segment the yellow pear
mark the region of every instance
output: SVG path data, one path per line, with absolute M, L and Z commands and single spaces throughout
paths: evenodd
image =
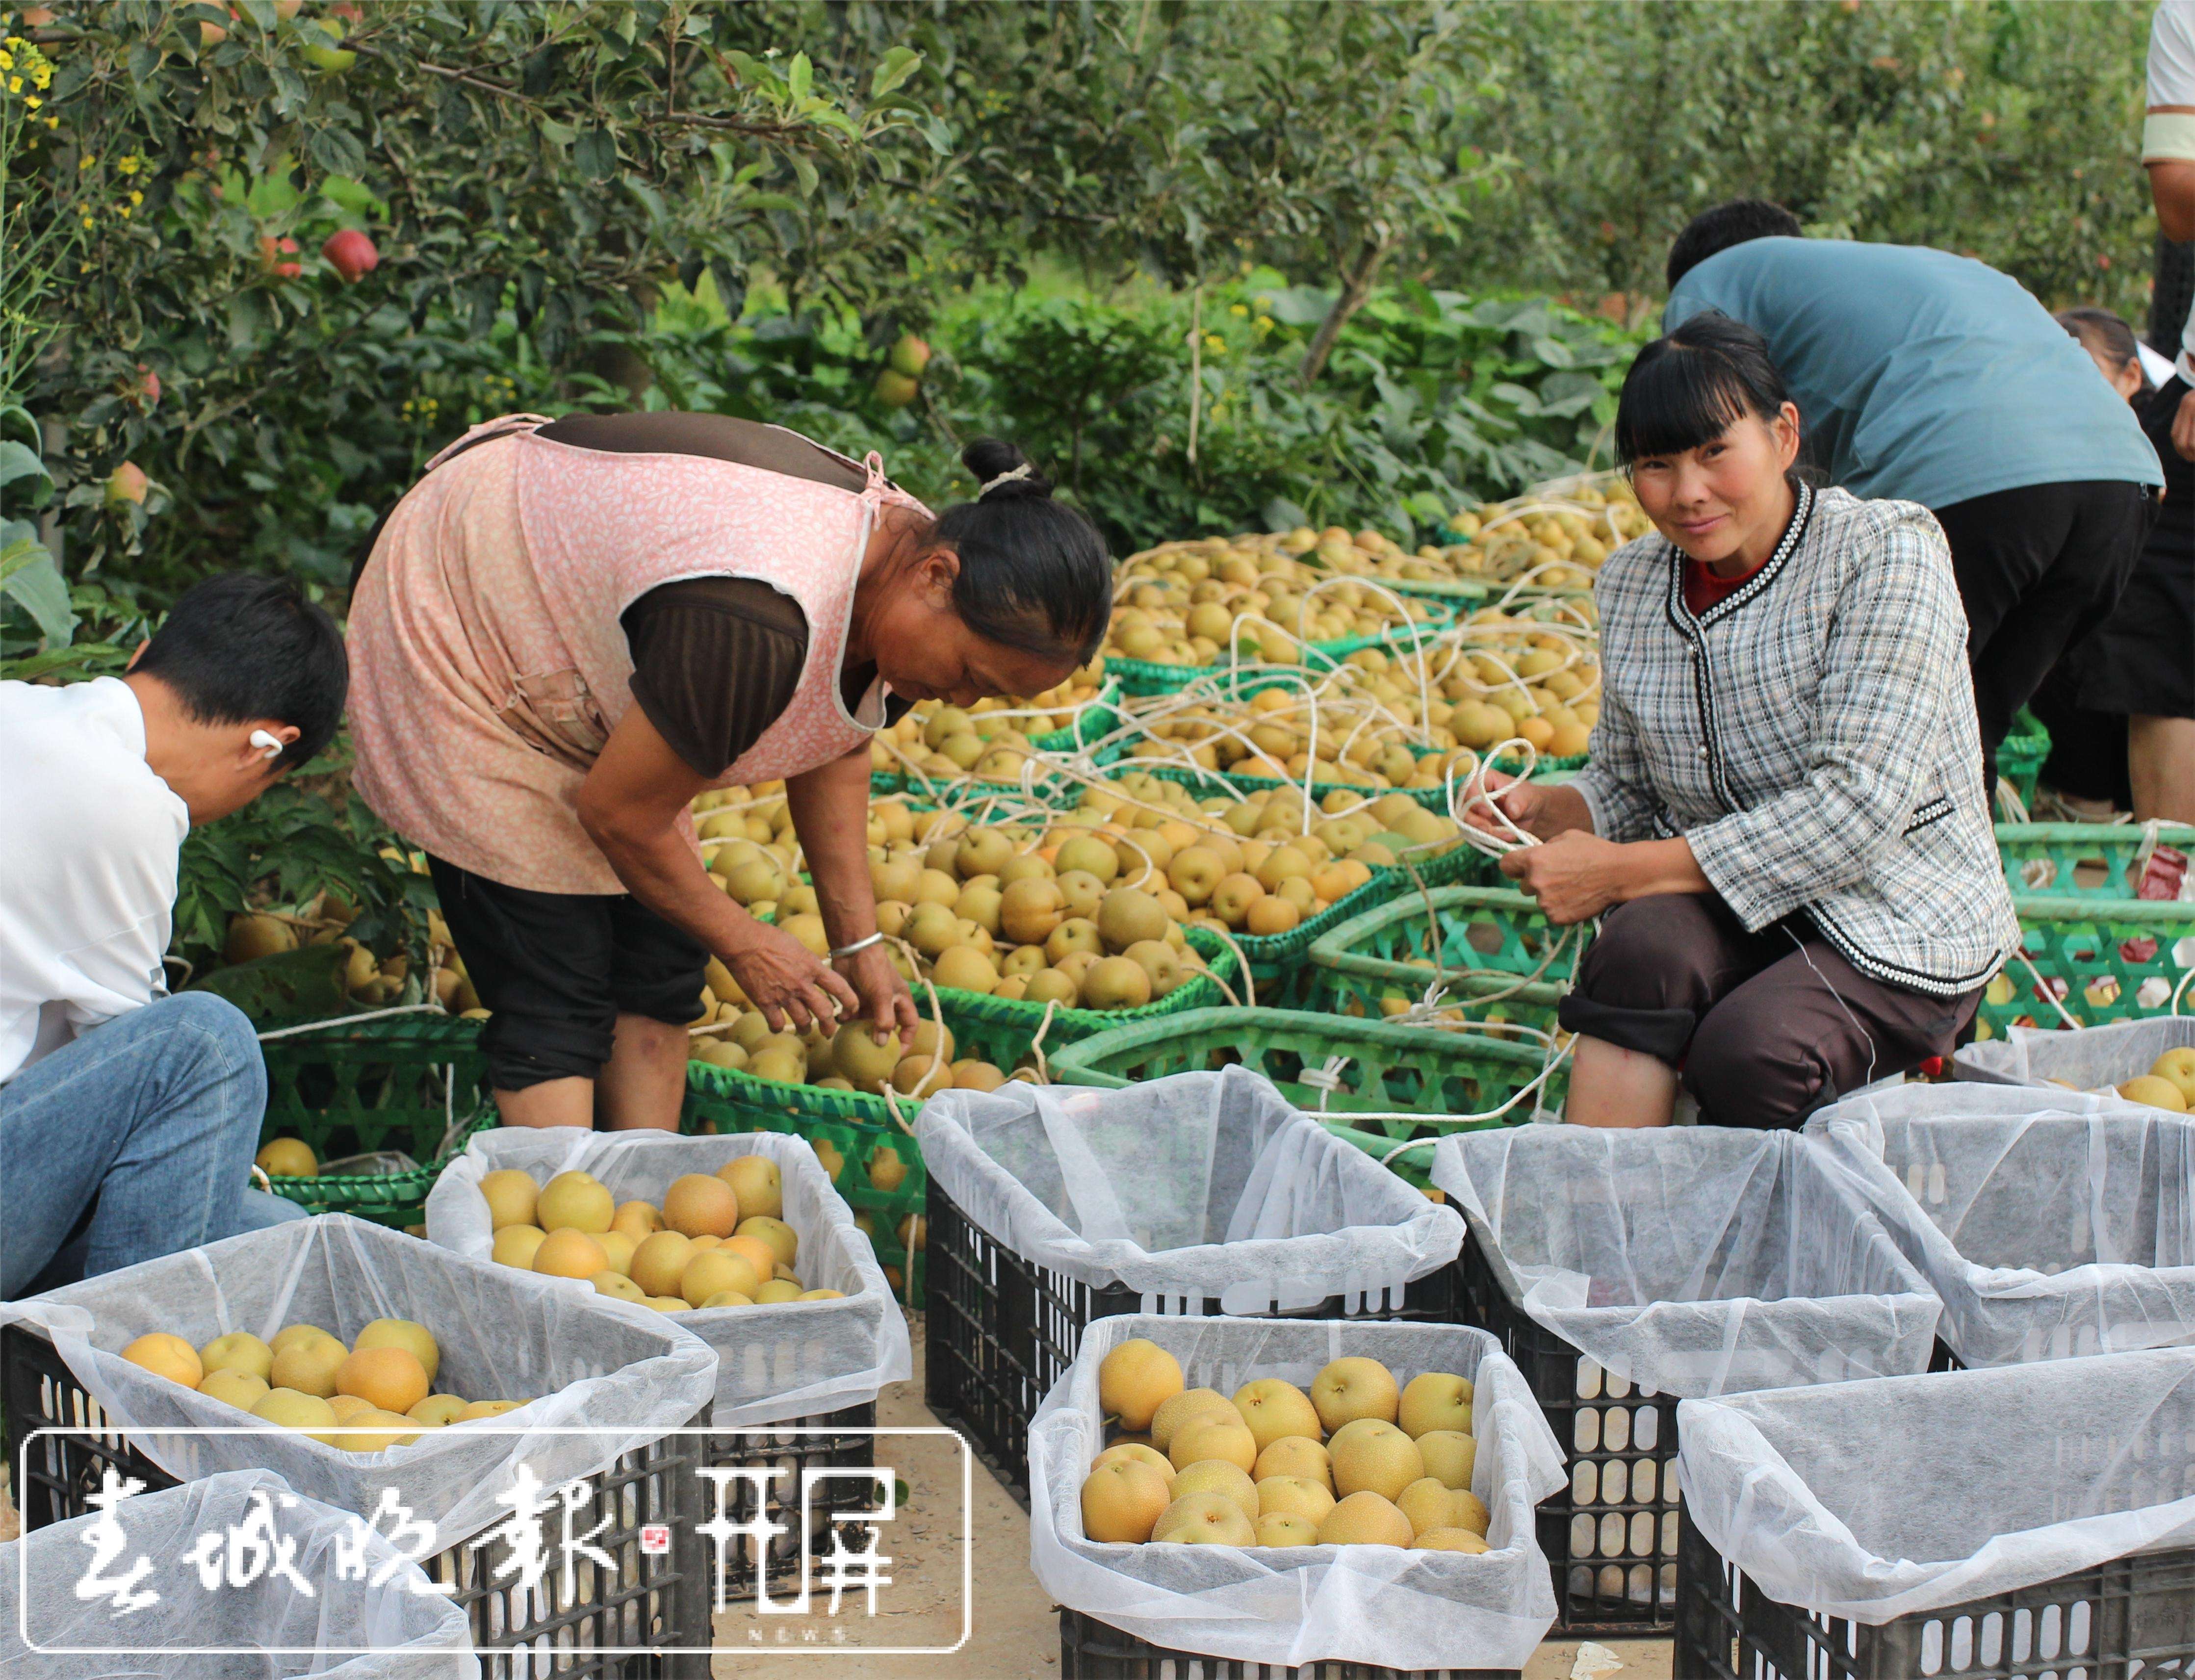
M 797 1280 L 775 1280 L 761 1284 L 752 1295 L 756 1304 L 774 1304 L 798 1300 L 804 1292 Z
M 1323 1368 L 1311 1384 L 1311 1397 L 1322 1424 L 1329 1435 L 1353 1420 L 1369 1418 L 1393 1424 L 1397 1417 L 1399 1395 L 1392 1374 L 1380 1361 L 1359 1355 L 1336 1359 Z
M 377 1409 L 365 1399 L 339 1392 L 328 1397 L 327 1402 L 335 1418 L 339 1423 L 349 1423 L 360 1414 Z
M 1161 1452 L 1167 1451 L 1174 1431 L 1190 1416 L 1213 1412 L 1240 1420 L 1240 1415 L 1226 1396 L 1209 1388 L 1186 1389 L 1163 1401 L 1151 1417 L 1149 1430 L 1152 1445 Z
M 682 1274 L 677 1293 L 691 1305 L 698 1308 L 709 1297 L 725 1292 L 735 1292 L 754 1300 L 763 1281 L 744 1255 L 716 1248 L 694 1255 Z
M 2158 1056 L 2148 1071 L 2149 1076 L 2165 1079 L 2178 1087 L 2187 1108 L 2195 1112 L 2195 1045 L 2170 1048 Z
M 637 1239 L 614 1228 L 609 1231 L 596 1234 L 594 1240 L 602 1250 L 608 1263 L 608 1269 L 629 1277 L 631 1257 L 637 1246 Z
M 312 1148 L 299 1139 L 285 1136 L 271 1140 L 261 1148 L 255 1159 L 255 1164 L 270 1177 L 317 1177 L 319 1162 Z
M 1477 1445 L 1473 1436 L 1459 1430 L 1430 1430 L 1415 1439 L 1427 1474 L 1451 1489 L 1468 1489 L 1472 1484 Z
M 1274 1441 L 1290 1436 L 1317 1437 L 1322 1431 L 1318 1415 L 1309 1397 L 1293 1384 L 1279 1378 L 1262 1378 L 1244 1385 L 1234 1395 L 1233 1403 L 1247 1423 L 1261 1452 Z
M 614 1205 L 608 1189 L 583 1171 L 556 1174 L 539 1193 L 536 1223 L 550 1233 L 566 1228 L 592 1234 L 608 1230 L 614 1213 Z
M 187 1388 L 196 1389 L 206 1374 L 198 1350 L 182 1338 L 163 1332 L 152 1332 L 135 1338 L 121 1351 L 124 1360 Z
M 1422 1457 L 1414 1441 L 1394 1424 L 1373 1418 L 1363 1418 L 1345 1424 L 1328 1442 L 1334 1489 L 1342 1499 L 1360 1491 L 1372 1491 L 1393 1502 L 1409 1484 L 1426 1476 Z
M 350 1355 L 338 1368 L 336 1376 L 337 1392 L 360 1397 L 378 1410 L 400 1415 L 427 1397 L 431 1390 L 429 1373 L 408 1348 L 390 1345 L 360 1349 Z
M 1186 1464 L 1176 1472 L 1170 1482 L 1173 1498 L 1178 1499 L 1195 1493 L 1215 1493 L 1226 1496 L 1240 1506 L 1246 1516 L 1254 1520 L 1262 1511 L 1259 1491 L 1248 1475 L 1240 1466 L 1223 1458 L 1208 1458 Z
M 1258 1455 L 1255 1440 L 1238 1414 L 1227 1418 L 1216 1413 L 1196 1414 L 1181 1424 L 1172 1438 L 1167 1453 L 1178 1471 L 1183 1467 L 1208 1458 L 1221 1458 L 1237 1465 L 1246 1475 L 1254 1465 Z
M 1270 1548 L 1303 1547 L 1317 1544 L 1317 1525 L 1304 1516 L 1289 1513 L 1272 1512 L 1260 1515 L 1256 1525 L 1257 1544 Z
M 1371 1544 L 1409 1547 L 1415 1535 L 1409 1519 L 1395 1505 L 1375 1491 L 1360 1490 L 1340 1499 L 1318 1527 L 1316 1539 L 1319 1545 Z
M 1158 1543 L 1247 1545 L 1258 1544 L 1254 1524 L 1236 1503 L 1220 1493 L 1191 1493 L 1172 1501 L 1154 1526 L 1151 1539 Z
M 1484 1503 L 1469 1490 L 1457 1490 L 1452 1493 L 1453 1510 L 1452 1525 L 1482 1535 L 1485 1534 L 1490 1524 L 1490 1513 Z
M 487 1172 L 481 1181 L 480 1190 L 489 1208 L 493 1228 L 498 1231 L 511 1225 L 534 1225 L 540 1188 L 530 1174 L 512 1168 Z
M 1172 1354 L 1146 1338 L 1138 1338 L 1123 1342 L 1109 1351 L 1099 1366 L 1099 1401 L 1102 1413 L 1117 1418 L 1123 1430 L 1141 1431 L 1149 1427 L 1161 1405 L 1184 1389 L 1184 1378 L 1179 1364 Z
M 610 1230 L 627 1236 L 635 1246 L 663 1228 L 660 1210 L 651 1203 L 636 1200 L 619 1204 L 614 1211 Z
M 2187 1102 L 2179 1085 L 2172 1080 L 2158 1075 L 2145 1073 L 2125 1081 L 2117 1087 L 2117 1095 L 2129 1102 L 2176 1113 L 2186 1113 Z
M 700 1303 L 703 1309 L 712 1309 L 735 1307 L 750 1307 L 757 1304 L 752 1297 L 737 1291 L 725 1290 L 709 1296 Z
M 798 1240 L 792 1227 L 781 1220 L 767 1216 L 741 1218 L 737 1228 L 737 1235 L 758 1237 L 770 1246 L 779 1263 L 789 1267 L 797 1263 Z
M 1131 1458 L 1150 1467 L 1171 1485 L 1175 1476 L 1175 1471 L 1170 1461 L 1149 1444 L 1139 1441 L 1120 1441 L 1104 1449 L 1093 1460 L 1092 1468 L 1124 1458 Z
M 354 1353 L 385 1346 L 401 1347 L 412 1354 L 420 1365 L 431 1385 L 440 1368 L 440 1349 L 434 1335 L 423 1326 L 406 1319 L 380 1319 L 371 1321 L 360 1330 L 353 1344 Z
M 731 1185 L 721 1177 L 703 1174 L 688 1174 L 676 1179 L 665 1192 L 663 1206 L 665 1226 L 691 1239 L 712 1234 L 721 1239 L 730 1236 L 740 1223 L 740 1205 Z
M 310 1337 L 329 1337 L 331 1333 L 314 1325 L 301 1322 L 290 1325 L 279 1331 L 269 1344 L 272 1353 L 279 1354 L 297 1340 Z
M 464 1423 L 504 1416 L 527 1403 L 523 1401 L 502 1400 L 475 1401 L 467 1407 L 452 1422 Z
M 739 1157 L 718 1170 L 717 1175 L 733 1188 L 741 1216 L 781 1219 L 783 1212 L 781 1172 L 776 1162 L 768 1156 L 753 1154 Z
M 1148 1465 L 1132 1459 L 1120 1459 L 1095 1465 L 1080 1489 L 1080 1505 L 1085 1534 L 1093 1541 L 1141 1544 L 1149 1540 L 1157 1520 L 1172 1502 L 1168 1482 Z
M 1253 1470 L 1253 1477 L 1261 1481 L 1270 1476 L 1291 1476 L 1312 1481 L 1331 1490 L 1332 1476 L 1328 1450 L 1320 1442 L 1307 1436 L 1286 1436 L 1275 1441 L 1261 1451 Z
M 563 1227 L 551 1231 L 536 1250 L 532 1270 L 538 1274 L 585 1280 L 609 1268 L 607 1255 L 593 1236 L 575 1228 Z
M 1410 1542 L 1412 1549 L 1448 1551 L 1481 1555 L 1490 1550 L 1487 1543 L 1478 1533 L 1460 1528 L 1444 1528 L 1419 1535 Z
M 331 1432 L 337 1421 L 326 1399 L 284 1387 L 275 1387 L 251 1408 L 252 1415 L 329 1444 L 335 1444 Z
M 531 1270 L 533 1259 L 547 1234 L 535 1226 L 516 1225 L 504 1228 L 495 1234 L 490 1257 L 497 1263 L 521 1269 Z
M 691 1240 L 682 1234 L 666 1230 L 645 1238 L 634 1250 L 627 1274 L 648 1297 L 677 1295 L 680 1279 L 695 1253 Z
M 1259 1480 L 1255 1485 L 1259 1515 L 1279 1513 L 1293 1515 L 1307 1520 L 1315 1529 L 1336 1502 L 1332 1493 L 1322 1482 L 1299 1476 L 1276 1476 Z
M 1413 1378 L 1400 1394 L 1396 1421 L 1403 1432 L 1415 1438 L 1435 1430 L 1469 1432 L 1474 1388 L 1471 1381 L 1452 1372 L 1426 1372 Z
M 412 1444 L 418 1439 L 419 1425 L 406 1417 L 382 1409 L 372 1409 L 360 1414 L 332 1432 L 332 1443 L 347 1451 L 361 1454 L 380 1452 L 397 1446 Z
M 337 1373 L 349 1355 L 343 1343 L 324 1332 L 314 1338 L 302 1338 L 274 1353 L 269 1373 L 270 1384 L 276 1389 L 287 1389 L 325 1400 L 337 1391 Z
M 198 1387 L 200 1393 L 248 1412 L 271 1390 L 264 1378 L 246 1370 L 230 1366 L 210 1371 Z
M 211 1339 L 197 1351 L 204 1371 L 209 1374 L 222 1369 L 232 1369 L 265 1379 L 271 1371 L 274 1350 L 256 1337 L 239 1331 Z
M 645 1302 L 648 1298 L 643 1291 L 627 1276 L 614 1269 L 607 1269 L 587 1280 L 597 1293 L 613 1298 L 634 1302 Z
M 413 1406 L 406 1415 L 418 1423 L 435 1427 L 446 1426 L 456 1421 L 467 1409 L 468 1402 L 460 1396 L 446 1394 L 434 1394 Z
M 1420 1535 L 1437 1529 L 1460 1526 L 1455 1520 L 1457 1509 L 1455 1493 L 1430 1475 L 1409 1484 L 1395 1499 L 1396 1505 L 1410 1519 L 1414 1534 Z

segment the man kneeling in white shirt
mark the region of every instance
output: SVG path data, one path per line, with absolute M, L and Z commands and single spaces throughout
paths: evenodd
M 206 581 L 186 593 L 124 676 L 63 688 L 0 682 L 0 1300 L 19 1297 L 271 1223 L 245 1197 L 266 1103 L 265 1070 L 251 1021 L 227 1002 L 204 992 L 168 996 L 164 970 L 182 841 L 190 829 L 239 809 L 326 745 L 337 730 L 347 686 L 347 658 L 335 624 L 289 582 L 233 574 Z

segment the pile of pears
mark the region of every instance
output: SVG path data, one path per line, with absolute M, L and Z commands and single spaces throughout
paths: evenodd
M 970 776 L 1018 784 L 1023 762 L 1034 750 L 1031 738 L 1069 728 L 1076 723 L 1080 708 L 1098 697 L 1104 681 L 1104 659 L 1098 654 L 1055 688 L 1027 699 L 985 699 L 965 709 L 932 700 L 922 702 L 871 740 L 872 769 L 886 774 L 903 774 L 910 762 L 933 780 L 950 781 Z
M 920 1021 L 907 1044 L 894 1034 L 879 1044 L 867 1017 L 844 1022 L 832 1031 L 773 1032 L 759 1012 L 749 1010 L 736 1016 L 723 1031 L 695 1038 L 694 1058 L 778 1083 L 809 1085 L 821 1089 L 878 1095 L 889 1086 L 896 1095 L 919 1099 L 950 1088 L 990 1091 L 1013 1079 L 1032 1082 L 1037 1078 L 1033 1064 L 1008 1073 L 980 1057 L 957 1057 L 957 1042 L 950 1027 L 935 1021 Z
M 783 1218 L 781 1170 L 767 1156 L 746 1154 L 710 1174 L 687 1174 L 671 1182 L 660 1205 L 639 1199 L 616 1205 L 608 1188 L 584 1171 L 566 1171 L 541 1185 L 527 1171 L 506 1168 L 485 1174 L 479 1187 L 495 1231 L 491 1257 L 498 1263 L 546 1275 L 587 1280 L 599 1295 L 647 1305 L 665 1314 L 843 1298 L 842 1291 L 806 1287 L 794 1270 L 800 1238 Z
M 433 1389 L 441 1358 L 438 1340 L 426 1326 L 407 1320 L 378 1319 L 364 1326 L 350 1346 L 325 1329 L 303 1322 L 286 1326 L 268 1343 L 245 1332 L 226 1333 L 197 1349 L 179 1335 L 152 1332 L 132 1341 L 121 1355 L 133 1364 L 273 1424 L 356 1453 L 372 1453 L 415 1442 L 424 1431 L 502 1416 L 526 1402 L 516 1400 L 476 1401 Z
M 1467 540 L 1440 551 L 1450 578 L 1509 582 L 1543 567 L 1529 579 L 1533 587 L 1576 590 L 1589 586 L 1598 568 L 1615 549 L 1654 529 L 1628 482 L 1617 476 L 1602 483 L 1575 486 L 1547 498 L 1527 496 L 1458 510 L 1451 523 Z
M 1304 532 L 1173 541 L 1132 556 L 1121 566 L 1119 602 L 1109 626 L 1106 649 L 1111 654 L 1160 665 L 1209 666 L 1227 659 L 1237 618 L 1253 617 L 1240 639 L 1242 655 L 1270 664 L 1302 664 L 1302 642 L 1328 642 L 1389 631 L 1439 619 L 1441 609 L 1425 601 L 1403 597 L 1400 607 L 1386 593 L 1363 589 L 1350 572 L 1324 564 L 1319 533 Z M 1386 548 L 1390 540 L 1370 532 L 1351 534 L 1337 527 L 1324 535 L 1353 549 L 1367 538 Z M 1315 586 L 1338 576 L 1346 579 L 1311 593 Z
M 2127 1100 L 2175 1113 L 2195 1113 L 2195 1047 L 2180 1047 L 2169 1050 L 2157 1058 L 2146 1073 L 2116 1085 L 2117 1094 Z
M 1114 1434 L 1094 1459 L 1079 1494 L 1085 1534 L 1098 1542 L 1287 1547 L 1362 1544 L 1483 1554 L 1491 1514 L 1471 1488 L 1477 1450 L 1473 1384 L 1455 1372 L 1421 1372 L 1400 1386 L 1389 1367 L 1372 1358 L 1348 1355 L 1328 1363 L 1305 1391 L 1277 1377 L 1252 1380 L 1230 1397 L 1209 1388 L 1190 1388 L 1176 1358 L 1150 1341 L 1134 1338 L 1109 1350 L 1098 1368 L 1100 1404 Z
M 343 984 L 347 995 L 360 1006 L 377 1007 L 403 1001 L 411 969 L 410 957 L 400 952 L 383 959 L 345 931 L 360 912 L 334 893 L 323 893 L 297 917 L 266 911 L 247 911 L 232 914 L 225 935 L 223 960 L 232 965 L 296 950 L 305 945 L 339 944 L 345 952 Z M 435 964 L 423 978 L 422 997 L 429 996 L 448 1011 L 467 1019 L 484 1019 L 487 1015 L 438 911 L 429 912 L 429 945 Z

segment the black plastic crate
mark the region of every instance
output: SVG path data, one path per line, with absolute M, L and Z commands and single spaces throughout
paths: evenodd
M 710 1435 L 702 1441 L 702 1465 L 776 1470 L 761 1501 L 771 1521 L 784 1530 L 770 1540 L 766 1556 L 725 1555 L 724 1602 L 736 1602 L 753 1597 L 758 1585 L 756 1564 L 762 1562 L 763 1578 L 773 1591 L 798 1579 L 801 1571 L 802 1471 L 815 1468 L 861 1469 L 873 1466 L 876 1406 L 872 1402 L 828 1413 L 755 1427 L 738 1437 Z M 856 1480 L 832 1481 L 820 1504 L 821 1527 L 810 1544 L 811 1556 L 832 1551 L 828 1534 L 852 1520 L 838 1515 L 872 1509 L 876 1502 L 873 1487 Z M 736 1524 L 753 1522 L 758 1503 L 753 1484 L 740 1478 L 726 1483 L 724 1513 Z M 844 1529 L 847 1551 L 861 1551 L 867 1529 L 847 1525 Z
M 695 1532 L 702 1520 L 694 1437 L 673 1435 L 631 1454 L 591 1478 L 591 1512 L 608 1514 L 610 1524 L 589 1540 L 618 1562 L 613 1577 L 582 1557 L 572 1571 L 575 1593 L 565 1602 L 562 1569 L 548 1569 L 531 1596 L 496 1579 L 510 1550 L 499 1540 L 479 1547 L 464 1541 L 423 1562 L 429 1579 L 454 1586 L 451 1600 L 466 1611 L 487 1680 L 552 1673 L 560 1680 L 706 1680 L 706 1652 L 667 1648 L 705 1642 L 711 1624 L 706 1538 Z M 156 1492 L 178 1482 L 103 1422 L 104 1413 L 45 1338 L 20 1325 L 0 1328 L 0 1412 L 4 1412 L 7 1459 L 25 1532 L 90 1513 L 107 1466 Z M 670 1525 L 671 1552 L 649 1556 L 640 1550 L 642 1524 Z M 641 1655 L 596 1656 L 594 1648 L 648 1645 L 667 1648 Z M 85 1434 L 27 1440 L 34 1430 L 52 1426 Z
M 1868 1626 L 1774 1602 L 1720 1555 L 1686 1516 L 1681 1522 L 1682 1566 L 1673 1673 L 1685 1680 L 2128 1680 L 2136 1675 L 2187 1674 L 2195 1665 L 2195 1548 L 2121 1558 L 2030 1587 Z
M 928 1187 L 927 1297 L 925 1312 L 925 1401 L 940 1420 L 960 1432 L 1025 1509 L 1028 1502 L 1027 1433 L 1036 1407 L 1074 1358 L 1082 1329 L 1097 1318 L 1145 1311 L 1141 1294 L 1121 1285 L 1099 1289 L 1024 1259 L 991 1238 L 964 1214 L 931 1175 Z M 1452 1268 L 1443 1267 L 1405 1286 L 1403 1304 L 1349 1314 L 1343 1297 L 1274 1315 L 1317 1320 L 1344 1317 L 1458 1323 Z M 1169 1297 L 1160 1310 L 1190 1313 L 1206 1309 L 1207 1303 Z
M 1322 1661 L 1295 1667 L 1205 1655 L 1157 1646 L 1096 1619 L 1063 1607 L 1059 1612 L 1061 1637 L 1060 1680 L 1521 1680 L 1521 1671 L 1473 1669 L 1404 1670 L 1355 1662 Z
M 1678 1397 L 1638 1390 L 1528 1316 L 1505 1292 L 1472 1234 L 1468 1231 L 1455 1267 L 1461 1320 L 1493 1333 L 1523 1373 L 1567 1457 L 1570 1485 L 1538 1506 L 1538 1540 L 1553 1573 L 1559 1627 L 1593 1632 L 1656 1634 L 1668 1632 L 1675 1616 L 1679 1573 L 1679 1493 L 1676 1479 Z

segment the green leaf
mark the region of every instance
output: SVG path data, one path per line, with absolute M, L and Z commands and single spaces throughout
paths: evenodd
M 26 477 L 37 481 L 28 488 L 12 492 L 6 499 L 9 504 L 35 508 L 43 506 L 51 497 L 53 490 L 52 480 L 37 453 L 20 443 L 10 440 L 0 440 L 0 486 Z
M 818 173 L 814 164 L 804 154 L 796 152 L 792 154 L 790 160 L 804 196 L 813 196 L 819 182 Z
M 809 95 L 812 81 L 812 64 L 808 55 L 804 52 L 795 55 L 790 64 L 786 79 L 789 91 L 795 100 L 805 98 Z
M 361 141 L 347 128 L 326 124 L 313 131 L 305 147 L 308 156 L 326 174 L 354 177 L 363 173 L 368 163 Z
M 64 647 L 72 636 L 76 618 L 69 601 L 67 587 L 47 549 L 32 535 L 17 535 L 0 550 L 0 594 L 13 598 L 30 615 L 49 645 Z M 6 528 L 20 532 L 28 528 L 16 522 Z
M 870 90 L 872 99 L 881 98 L 900 87 L 913 75 L 922 61 L 922 55 L 914 49 L 903 46 L 896 46 L 888 51 L 873 72 Z
M 618 151 L 614 135 L 606 129 L 596 128 L 580 133 L 574 142 L 573 161 L 582 175 L 589 180 L 601 181 L 611 179 L 617 173 Z

